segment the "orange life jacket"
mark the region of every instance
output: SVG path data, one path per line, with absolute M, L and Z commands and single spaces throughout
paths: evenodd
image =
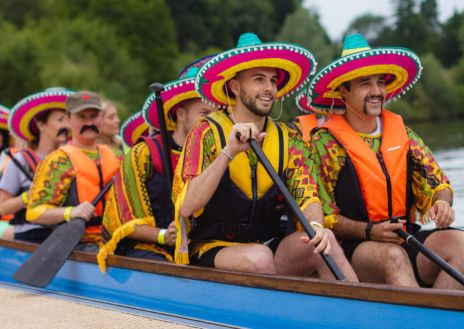
M 378 155 L 367 145 L 346 121 L 342 116 L 334 114 L 324 125 L 345 149 L 354 166 L 369 221 L 379 221 L 389 219 L 393 217 L 405 217 L 407 213 L 408 156 L 409 146 L 409 141 L 403 121 L 401 117 L 384 109 L 382 113 L 382 142 Z M 345 191 L 350 188 L 345 186 Z
M 72 164 L 75 171 L 77 192 L 79 204 L 85 201 L 91 202 L 97 195 L 100 191 L 111 179 L 115 175 L 119 169 L 120 162 L 109 147 L 102 145 L 97 145 L 99 153 L 99 162 L 92 160 L 79 148 L 70 144 L 60 147 L 68 156 Z M 86 227 L 86 234 L 101 234 L 101 221 L 99 225 Z M 103 214 L 103 203 L 100 201 L 95 208 L 96 215 L 101 218 Z M 97 163 L 99 163 L 101 170 L 99 170 Z
M 311 133 L 312 129 L 319 126 L 316 115 L 313 113 L 309 114 L 303 115 L 295 117 L 295 121 L 298 121 L 300 124 L 300 131 L 305 142 L 309 142 L 311 137 Z

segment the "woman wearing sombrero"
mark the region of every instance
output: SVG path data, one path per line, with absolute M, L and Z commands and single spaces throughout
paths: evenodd
M 126 143 L 133 144 L 130 152 L 125 156 L 119 173 L 116 177 L 113 187 L 110 191 L 103 219 L 103 238 L 105 245 L 101 248 L 97 258 L 101 269 L 105 272 L 105 258 L 112 253 L 133 257 L 172 261 L 173 247 L 176 236 L 176 232 L 173 221 L 173 207 L 167 181 L 164 175 L 163 160 L 164 156 L 161 135 L 143 136 L 149 125 L 156 130 L 160 129 L 157 113 L 157 107 L 155 95 L 149 95 L 143 107 L 143 116 L 136 114 L 128 120 L 122 130 Z M 174 171 L 186 137 L 191 128 L 196 125 L 200 118 L 209 114 L 214 109 L 202 102 L 194 86 L 194 78 L 198 69 L 192 66 L 183 77 L 164 85 L 165 90 L 161 94 L 164 105 L 164 114 L 168 132 L 168 141 L 171 152 L 170 156 Z
M 71 92 L 61 88 L 50 88 L 22 99 L 11 110 L 8 121 L 10 132 L 17 138 L 25 142 L 27 147 L 19 150 L 14 156 L 16 161 L 9 161 L 4 174 L 0 182 L 0 215 L 15 214 L 11 222 L 14 226 L 14 235 L 15 239 L 33 242 L 41 242 L 51 230 L 41 225 L 28 223 L 25 219 L 25 209 L 29 200 L 28 193 L 32 181 L 23 173 L 24 169 L 33 177 L 39 161 L 67 140 L 69 126 L 65 111 L 65 102 L 67 97 Z M 22 167 L 18 169 L 18 164 Z
M 204 64 L 195 79 L 196 88 L 204 100 L 225 109 L 211 114 L 190 133 L 178 167 L 173 190 L 176 201 L 178 240 L 176 247 L 176 261 L 237 271 L 302 275 L 318 272 L 321 278 L 334 279 L 317 252 L 331 253 L 348 280 L 357 280 L 352 269 L 329 231 L 323 228 L 324 221 L 318 200 L 315 181 L 310 172 L 309 151 L 297 132 L 269 118 L 274 101 L 297 92 L 308 80 L 316 65 L 313 55 L 306 49 L 297 45 L 282 43 L 262 43 L 254 33 L 244 33 L 240 38 L 236 48 L 217 55 Z M 262 148 L 275 169 L 283 179 L 293 196 L 316 231 L 316 236 L 311 242 L 303 232 L 294 232 L 295 225 L 284 225 L 281 219 L 286 217 L 285 206 L 277 188 L 249 148 L 248 140 L 251 136 L 262 144 Z M 190 254 L 187 247 L 187 232 L 190 239 Z M 193 215 L 191 222 L 185 219 Z
M 341 57 L 321 70 L 312 80 L 308 89 L 310 106 L 314 108 L 346 110 L 343 115 L 334 114 L 312 138 L 311 151 L 321 177 L 319 188 L 324 213 L 334 232 L 342 241 L 342 246 L 361 281 L 376 282 L 415 287 L 419 285 L 446 288 L 464 288 L 421 254 L 404 244 L 394 230 L 405 228 L 427 247 L 437 253 L 462 272 L 464 268 L 464 233 L 456 230 L 446 230 L 455 218 L 451 207 L 453 195 L 448 179 L 433 157 L 431 151 L 411 129 L 405 126 L 401 117 L 385 109 L 385 105 L 407 92 L 419 78 L 422 68 L 418 56 L 409 49 L 392 47 L 372 48 L 361 34 L 346 36 Z M 417 230 L 421 227 L 415 223 L 417 214 L 424 223 L 432 219 L 439 230 Z M 399 223 L 389 222 L 394 218 L 400 218 Z

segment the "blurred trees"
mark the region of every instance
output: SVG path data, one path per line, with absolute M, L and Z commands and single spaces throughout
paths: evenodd
M 253 31 L 264 41 L 280 41 L 300 44 L 313 52 L 321 68 L 340 54 L 340 40 L 331 40 L 320 23 L 318 14 L 314 9 L 303 8 L 303 0 L 260 0 L 244 2 L 229 0 L 187 0 L 177 1 L 155 0 L 1 0 L 0 5 L 0 102 L 10 107 L 25 96 L 51 86 L 61 86 L 74 89 L 93 89 L 117 102 L 122 110 L 122 117 L 139 110 L 148 94 L 147 85 L 153 81 L 165 82 L 175 79 L 182 68 L 200 57 L 234 47 L 240 33 Z M 373 47 L 386 45 L 407 47 L 418 53 L 424 66 L 423 76 L 416 87 L 403 99 L 390 106 L 410 119 L 423 120 L 464 115 L 464 12 L 456 12 L 445 23 L 438 20 L 439 7 L 436 0 L 392 0 L 394 16 L 387 18 L 376 14 L 362 13 L 352 21 L 344 34 L 362 32 Z M 284 101 L 282 120 L 298 114 L 292 99 Z M 280 112 L 281 105 L 276 103 L 275 116 Z

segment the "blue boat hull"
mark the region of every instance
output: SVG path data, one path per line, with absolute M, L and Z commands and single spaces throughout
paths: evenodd
M 460 328 L 464 323 L 464 312 L 430 308 L 349 299 L 251 287 L 146 272 L 115 267 L 110 267 L 107 274 L 102 274 L 95 263 L 68 260 L 45 290 L 51 292 L 67 294 L 95 300 L 106 303 L 113 303 L 129 308 L 135 308 L 158 313 L 163 313 L 182 318 L 194 319 L 206 323 L 210 322 L 231 326 L 259 328 L 342 328 L 400 328 L 407 327 L 422 328 Z M 22 286 L 11 277 L 30 255 L 30 253 L 0 246 L 0 282 Z

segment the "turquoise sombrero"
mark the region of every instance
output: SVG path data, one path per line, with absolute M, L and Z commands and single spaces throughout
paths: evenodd
M 387 74 L 386 96 L 385 101 L 386 104 L 400 97 L 408 91 L 419 79 L 422 69 L 421 63 L 419 57 L 412 51 L 406 48 L 394 47 L 371 48 L 365 38 L 360 34 L 352 34 L 345 38 L 341 57 L 325 67 L 318 72 L 311 81 L 307 89 L 308 101 L 309 106 L 322 110 L 343 110 L 345 107 L 338 89 L 343 83 L 364 76 L 379 74 Z
M 61 109 L 65 110 L 65 103 L 68 96 L 74 92 L 63 88 L 49 88 L 41 92 L 28 96 L 17 103 L 12 109 L 9 116 L 8 124 L 11 132 L 19 138 L 27 142 L 31 142 L 33 140 L 34 134 L 37 130 L 37 126 L 34 119 L 39 115 L 44 113 L 52 109 Z
M 199 93 L 195 90 L 194 79 L 198 71 L 198 68 L 192 66 L 187 72 L 184 78 L 172 81 L 164 85 L 165 90 L 160 94 L 163 102 L 166 125 L 167 130 L 173 131 L 176 127 L 176 123 L 174 119 L 176 109 L 184 102 L 191 99 L 200 98 Z M 156 102 L 156 98 L 154 94 L 151 94 L 146 100 L 142 110 L 143 116 L 147 123 L 156 129 L 160 128 L 158 117 Z
M 121 137 L 128 147 L 132 147 L 140 137 L 148 135 L 149 127 L 142 114 L 142 111 L 139 111 L 131 116 L 122 124 L 120 133 Z
M 237 47 L 228 51 L 218 54 L 205 63 L 201 68 L 195 79 L 195 86 L 202 98 L 213 105 L 224 107 L 231 105 L 235 105 L 234 95 L 227 90 L 227 83 L 239 72 L 247 69 L 259 67 L 271 67 L 279 69 L 281 73 L 277 84 L 278 90 L 276 96 L 277 99 L 290 95 L 300 89 L 309 81 L 309 77 L 314 73 L 317 64 L 312 53 L 309 50 L 297 45 L 293 44 L 277 42 L 271 43 L 262 43 L 258 36 L 252 33 L 245 33 L 240 36 Z
M 0 129 L 8 131 L 8 125 L 9 109 L 6 107 L 2 105 L 0 105 Z

